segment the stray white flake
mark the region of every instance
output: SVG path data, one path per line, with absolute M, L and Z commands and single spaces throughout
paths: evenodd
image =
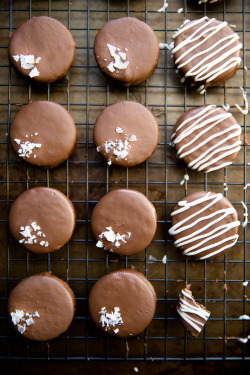
M 243 315 L 239 317 L 239 319 L 244 320 L 250 320 L 250 317 L 247 315 Z
M 242 224 L 243 228 L 244 227 L 248 224 L 248 209 L 246 205 L 242 200 L 241 203 L 243 206 L 245 212 L 244 213 L 245 220 L 244 221 Z
M 41 229 L 39 225 L 36 224 L 36 222 L 32 222 L 31 225 L 23 226 L 20 227 L 20 234 L 25 238 L 20 239 L 18 243 L 31 244 L 37 243 L 37 236 L 40 237 L 45 237 L 45 234 L 39 229 Z M 49 244 L 48 241 L 40 241 L 39 245 L 42 246 L 48 247 Z
M 26 325 L 29 326 L 34 324 L 35 323 L 33 319 L 32 318 L 33 317 L 28 318 L 26 321 Z
M 244 102 L 244 109 L 243 109 L 237 104 L 235 104 L 236 108 L 244 115 L 247 115 L 248 113 L 248 102 L 247 95 L 244 89 L 242 88 L 244 87 L 240 87 L 240 88 L 242 91 L 243 98 Z
M 42 57 L 38 57 L 35 59 L 35 63 L 38 64 L 40 62 L 41 58 Z
M 106 231 L 103 232 L 98 236 L 99 240 L 96 245 L 97 247 L 102 248 L 104 247 L 105 249 L 105 246 L 102 240 L 105 240 L 111 243 L 116 247 L 119 248 L 122 243 L 127 243 L 127 241 L 125 241 L 131 237 L 131 232 L 127 232 L 126 234 L 115 233 L 110 225 L 109 227 L 108 227 L 106 227 Z
M 18 331 L 22 334 L 24 333 L 26 329 L 26 325 L 22 325 L 18 324 L 17 327 Z
M 243 286 L 247 286 L 249 282 L 247 281 L 246 281 L 242 283 Z
M 133 134 L 129 139 L 130 142 L 133 142 L 137 140 L 136 135 Z
M 15 142 L 19 145 L 21 143 L 20 139 L 14 139 Z
M 119 48 L 107 43 L 107 46 L 109 50 L 111 57 L 114 58 L 115 61 L 114 62 L 110 62 L 107 67 L 109 71 L 114 72 L 116 68 L 117 69 L 123 70 L 126 69 L 129 64 L 129 63 L 128 59 L 126 62 L 127 56 L 128 55 L 124 52 L 119 52 L 120 50 Z M 118 52 L 118 53 L 116 52 L 117 50 Z
M 161 12 L 161 13 L 165 12 L 165 10 L 168 6 L 167 0 L 164 0 L 164 2 L 163 7 L 157 10 L 157 12 Z
M 118 307 L 114 307 L 114 313 L 112 310 L 111 313 L 107 313 L 106 308 L 107 307 L 102 307 L 99 313 L 100 314 L 100 318 L 99 323 L 101 323 L 102 327 L 105 327 L 105 331 L 110 330 L 111 327 L 114 327 L 118 325 L 122 325 L 123 323 L 122 316 L 121 318 L 120 308 Z M 118 327 L 117 329 L 113 329 L 114 333 L 118 333 L 119 331 Z M 117 330 L 118 328 L 118 332 Z
M 29 76 L 32 78 L 36 76 L 39 76 L 40 74 L 40 73 L 37 68 L 38 67 L 34 67 L 29 73 Z
M 148 263 L 153 263 L 158 260 L 154 257 L 155 256 L 149 255 L 148 259 Z
M 138 367 L 134 367 L 134 372 L 138 373 L 139 371 Z
M 184 180 L 180 181 L 180 185 L 183 185 L 185 182 L 186 181 L 190 180 L 189 179 L 189 178 L 188 174 L 185 174 L 183 179 Z
M 20 58 L 19 55 L 14 55 L 13 58 L 16 62 L 18 62 Z
M 162 261 L 165 265 L 166 264 L 167 258 L 167 256 L 165 254 L 162 259 Z
M 183 8 L 179 8 L 177 11 L 178 15 L 179 14 L 183 12 Z
M 172 50 L 174 47 L 174 42 L 169 43 L 171 44 L 165 43 L 159 43 L 159 48 L 161 49 L 165 49 L 165 48 L 171 51 L 172 51 Z
M 247 343 L 250 338 L 250 335 L 247 336 L 249 337 L 243 338 L 238 338 L 238 342 L 239 341 L 244 344 Z
M 124 130 L 120 127 L 116 127 L 116 133 L 120 134 L 124 132 Z

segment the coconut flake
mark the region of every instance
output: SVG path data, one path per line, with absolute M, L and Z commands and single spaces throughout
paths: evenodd
M 100 318 L 99 323 L 101 323 L 102 327 L 105 327 L 105 331 L 110 330 L 111 327 L 114 327 L 118 325 L 122 325 L 123 323 L 122 316 L 121 318 L 120 308 L 118 307 L 114 307 L 114 311 L 111 311 L 111 313 L 107 313 L 106 308 L 107 307 L 102 307 L 99 313 L 100 314 Z M 117 333 L 117 328 L 112 330 L 115 331 L 113 332 Z
M 120 134 L 125 132 L 124 131 L 121 127 L 120 127 L 116 127 L 116 131 L 115 129 L 116 133 Z
M 120 48 L 114 46 L 108 43 L 107 42 L 107 46 L 109 50 L 111 57 L 115 59 L 115 61 L 114 62 L 110 62 L 108 66 L 107 67 L 109 71 L 114 72 L 116 68 L 117 69 L 121 70 L 126 69 L 129 64 L 129 63 L 128 59 L 126 62 L 127 56 L 128 55 L 124 52 L 120 52 Z M 118 53 L 116 52 L 117 50 L 118 52 Z
M 239 319 L 244 320 L 250 320 L 250 317 L 247 315 L 243 315 L 239 317 Z
M 111 226 L 107 227 L 106 226 L 106 231 L 103 232 L 98 236 L 99 240 L 96 245 L 97 247 L 102 248 L 104 247 L 105 249 L 105 246 L 102 240 L 104 239 L 107 241 L 112 243 L 115 247 L 119 248 L 122 243 L 127 243 L 127 241 L 125 241 L 131 237 L 131 232 L 128 232 L 124 234 L 116 233 L 114 232 Z
M 32 78 L 40 75 L 40 73 L 37 68 L 38 67 L 35 67 L 29 72 L 29 76 Z

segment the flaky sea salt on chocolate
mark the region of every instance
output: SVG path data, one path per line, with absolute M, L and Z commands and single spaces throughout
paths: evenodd
M 127 241 L 125 241 L 131 237 L 131 232 L 127 232 L 126 234 L 115 233 L 112 228 L 111 226 L 107 227 L 106 226 L 106 231 L 102 232 L 98 237 L 99 237 L 99 241 L 97 242 L 96 246 L 100 248 L 105 248 L 105 244 L 104 244 L 103 240 L 105 240 L 111 243 L 116 247 L 119 248 L 122 243 L 127 243 Z
M 107 307 L 102 307 L 99 313 L 101 315 L 99 323 L 101 323 L 102 327 L 105 327 L 105 331 L 109 330 L 112 327 L 114 327 L 118 325 L 122 325 L 123 323 L 122 316 L 121 318 L 120 308 L 118 307 L 114 307 L 114 311 L 111 311 L 111 313 L 107 313 L 106 308 Z M 118 333 L 119 331 L 118 327 L 117 329 L 113 329 L 114 333 Z
M 121 70 L 126 69 L 129 64 L 129 61 L 126 61 L 127 57 L 127 55 L 125 52 L 121 52 L 119 48 L 109 44 L 107 44 L 111 57 L 112 57 L 116 60 L 114 62 L 110 62 L 107 67 L 110 72 L 114 72 L 115 70 L 116 69 Z

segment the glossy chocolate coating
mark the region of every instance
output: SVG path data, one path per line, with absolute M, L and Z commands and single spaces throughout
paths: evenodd
M 89 310 L 91 317 L 96 325 L 105 332 L 106 324 L 103 328 L 100 322 L 100 312 L 103 307 L 106 307 L 107 314 L 113 312 L 115 307 L 119 308 L 123 323 L 121 324 L 106 330 L 108 334 L 119 337 L 127 337 L 137 335 L 145 329 L 151 321 L 155 313 L 156 301 L 156 296 L 155 291 L 151 283 L 146 279 L 144 275 L 137 271 L 126 269 L 112 272 L 100 278 L 92 288 L 89 297 Z M 118 328 L 119 331 L 116 334 L 113 330 Z
M 9 217 L 9 227 L 13 236 L 22 246 L 35 253 L 48 253 L 59 249 L 69 241 L 73 233 L 75 225 L 75 211 L 72 203 L 63 193 L 58 190 L 46 187 L 37 187 L 23 192 L 15 201 L 11 207 Z M 24 239 L 27 240 L 20 232 L 21 232 L 20 228 L 30 227 L 33 222 L 40 226 L 40 230 L 32 231 L 31 234 L 36 236 L 37 243 L 28 244 L 23 242 Z M 40 241 L 48 242 L 48 246 L 40 245 Z M 36 234 L 40 231 L 40 235 Z
M 183 198 L 174 209 L 172 216 L 172 226 L 168 233 L 174 235 L 175 245 L 183 251 L 183 255 L 190 256 L 200 259 L 214 258 L 228 252 L 238 239 L 238 229 L 239 223 L 237 212 L 227 198 L 222 195 L 204 191 L 200 191 L 189 195 Z M 181 211 L 187 206 L 196 201 L 197 204 L 190 206 L 188 210 Z M 209 194 L 210 200 L 205 200 Z
M 40 317 L 33 317 L 34 324 L 27 326 L 22 336 L 22 337 L 33 340 L 41 341 L 53 339 L 62 333 L 67 330 L 73 319 L 75 310 L 75 297 L 73 291 L 66 282 L 48 272 L 42 273 L 27 277 L 17 284 L 11 292 L 8 301 L 8 314 L 15 312 L 16 309 L 24 311 L 26 313 L 33 314 L 37 311 Z M 17 324 L 12 326 L 17 330 Z
M 190 289 L 191 285 L 187 284 L 185 288 L 181 292 L 179 296 L 177 308 L 177 312 L 179 315 L 180 320 L 186 330 L 195 338 L 199 335 L 205 324 L 210 315 L 210 311 L 209 311 L 201 304 L 195 301 L 195 300 Z
M 236 120 L 231 114 L 220 108 L 211 105 L 188 109 L 177 121 L 174 127 L 171 141 L 177 152 L 179 157 L 192 169 L 204 172 L 208 172 L 220 169 L 231 164 L 234 160 L 239 151 L 241 143 L 240 137 L 241 129 Z
M 105 249 L 122 255 L 132 255 L 141 251 L 150 244 L 155 234 L 157 226 L 157 217 L 155 208 L 145 195 L 137 191 L 126 189 L 120 189 L 109 192 L 105 195 L 101 199 L 96 205 L 93 211 L 91 219 L 91 227 L 94 235 L 97 241 L 101 238 L 98 237 L 105 231 L 107 227 L 112 227 L 112 230 L 116 233 L 120 233 L 120 235 L 126 235 L 126 243 L 122 242 L 119 247 L 105 239 L 102 239 Z M 127 233 L 132 233 L 129 239 Z
M 11 35 L 9 43 L 9 59 L 15 69 L 25 76 L 29 78 L 30 69 L 21 68 L 20 61 L 15 61 L 14 56 L 22 54 L 25 55 L 34 55 L 36 58 L 41 57 L 39 63 L 35 65 L 40 72 L 39 76 L 32 77 L 32 79 L 38 82 L 52 82 L 64 76 L 67 72 L 73 62 L 75 51 L 75 43 L 71 33 L 61 22 L 53 18 L 45 16 L 41 16 L 37 17 L 34 17 L 22 23 L 12 35 Z
M 93 132 L 94 140 L 96 146 L 100 151 L 104 158 L 111 161 L 114 164 L 126 167 L 136 166 L 144 161 L 152 155 L 156 148 L 159 136 L 158 124 L 156 119 L 152 113 L 143 105 L 136 102 L 126 101 L 122 101 L 106 107 L 102 113 L 98 117 L 95 124 Z M 132 135 L 136 135 L 136 140 L 132 142 L 129 142 L 128 155 L 124 158 L 117 157 L 112 151 L 106 152 L 104 145 L 105 142 L 116 142 L 120 140 L 124 143 L 126 138 L 129 140 Z M 120 128 L 122 129 L 122 133 L 117 133 L 115 129 Z
M 65 108 L 55 102 L 47 101 L 34 101 L 21 109 L 13 119 L 10 130 L 10 139 L 14 150 L 20 157 L 20 146 L 19 141 L 40 144 L 41 146 L 37 148 L 35 147 L 30 156 L 21 156 L 24 160 L 31 164 L 47 168 L 53 168 L 65 161 L 72 154 L 76 141 L 76 127 L 73 118 Z
M 159 54 L 159 49 L 158 38 L 149 25 L 135 18 L 129 17 L 125 17 L 109 21 L 103 25 L 96 35 L 94 46 L 94 52 L 96 60 L 102 72 L 122 85 L 126 86 L 137 85 L 146 80 L 154 71 L 157 65 Z M 116 69 L 113 73 L 106 67 L 115 60 L 111 55 L 107 46 L 109 44 L 120 49 L 121 52 L 126 53 L 129 63 L 126 69 Z
M 182 32 L 177 35 L 175 39 L 174 46 L 176 48 L 183 43 L 183 44 L 177 51 L 173 50 L 174 60 L 180 76 L 185 78 L 186 82 L 195 86 L 199 85 L 205 88 L 219 85 L 233 76 L 236 72 L 239 64 L 235 61 L 239 58 L 241 45 L 239 39 L 234 41 L 231 45 L 227 45 L 230 40 L 229 38 L 237 35 L 234 31 L 228 24 L 220 29 L 222 22 L 216 19 L 211 20 L 207 17 L 204 17 L 203 21 L 197 24 L 196 25 L 197 19 L 186 23 L 181 26 Z M 204 64 L 211 64 L 203 73 L 203 76 L 208 75 L 212 72 L 211 78 L 198 79 L 198 71 L 201 71 Z M 235 63 L 225 71 L 224 70 L 225 65 L 229 59 L 234 59 Z M 187 44 L 188 39 L 192 34 L 195 40 Z M 221 61 L 216 59 L 229 52 Z M 197 75 L 193 72 L 187 76 L 187 73 L 193 68 Z M 218 32 L 214 33 L 214 27 L 219 27 Z M 177 59 L 181 57 L 183 56 L 181 60 L 177 63 Z M 227 38 L 226 39 L 222 41 L 223 38 Z

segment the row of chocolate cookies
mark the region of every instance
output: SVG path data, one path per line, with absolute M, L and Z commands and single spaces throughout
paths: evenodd
M 205 17 L 192 21 L 186 20 L 179 30 L 175 35 L 174 49 L 172 51 L 176 67 L 181 81 L 197 88 L 202 95 L 207 87 L 219 85 L 235 73 L 241 61 L 240 52 L 242 46 L 237 35 L 227 23 Z M 228 200 L 223 195 L 202 191 L 184 197 L 172 211 L 172 226 L 168 232 L 174 236 L 174 245 L 182 250 L 184 255 L 199 259 L 210 259 L 226 253 L 237 242 L 239 222 L 236 210 Z M 213 105 L 209 105 L 191 109 L 183 114 L 175 124 L 170 145 L 176 149 L 178 157 L 183 160 L 188 167 L 194 170 L 209 173 L 229 166 L 234 160 L 241 147 L 241 127 L 231 114 Z M 191 285 L 187 285 L 180 293 L 177 308 L 177 312 L 184 327 L 194 338 L 198 336 L 211 313 L 202 305 L 195 301 L 190 289 Z
M 25 278 L 12 289 L 8 301 L 8 311 L 13 325 L 18 333 L 26 338 L 39 341 L 52 339 L 66 331 L 72 321 L 75 311 L 75 297 L 74 293 L 67 283 L 49 272 L 45 272 Z M 14 150 L 20 158 L 31 164 L 45 168 L 54 168 L 66 160 L 73 152 L 76 142 L 76 128 L 73 118 L 64 107 L 56 103 L 48 101 L 34 101 L 23 107 L 13 120 L 10 129 L 10 140 Z M 9 215 L 9 228 L 16 241 L 28 250 L 38 254 L 51 252 L 59 249 L 69 241 L 75 228 L 76 216 L 73 204 L 61 191 L 47 187 L 38 187 L 27 190 L 18 197 L 11 207 Z M 26 77 L 40 83 L 45 82 L 52 82 L 64 76 L 73 62 L 75 51 L 75 43 L 69 30 L 57 20 L 49 17 L 34 17 L 24 22 L 11 36 L 9 43 L 9 59 L 15 69 Z
M 55 337 L 66 330 L 73 319 L 75 307 L 74 293 L 65 282 L 47 272 L 25 278 L 13 289 L 9 297 L 8 308 L 11 320 L 17 331 L 25 337 L 34 340 L 47 340 Z M 131 270 L 121 270 L 107 275 L 99 280 L 94 287 L 89 300 L 90 311 L 94 321 L 110 333 L 123 337 L 134 335 L 142 331 L 149 323 L 153 317 L 156 303 L 155 291 L 151 284 L 141 273 Z M 26 249 L 35 253 L 48 253 L 59 249 L 71 238 L 75 225 L 75 210 L 69 199 L 57 189 L 38 187 L 29 190 L 20 195 L 11 207 L 9 218 L 10 230 L 16 240 Z M 12 123 L 10 137 L 13 148 L 21 158 L 32 164 L 47 168 L 55 167 L 67 159 L 72 152 L 76 142 L 76 131 L 73 119 L 63 107 L 53 102 L 37 101 L 27 105 L 17 114 Z M 92 229 L 96 228 L 98 241 L 106 250 L 118 249 L 125 254 L 138 252 L 147 246 L 153 238 L 157 223 L 155 208 L 144 195 L 134 191 L 116 191 L 101 201 L 95 211 L 108 213 L 110 201 L 112 210 L 117 207 L 118 218 L 113 215 L 102 220 L 102 214 L 92 221 Z M 112 155 L 130 165 L 135 165 L 145 160 L 155 149 L 158 139 L 158 125 L 153 115 L 143 105 L 123 101 L 117 108 L 127 114 L 127 122 L 123 121 L 123 129 L 116 124 L 116 128 L 111 127 L 111 133 L 123 134 L 125 140 L 115 140 L 110 135 L 110 142 L 117 142 L 108 161 L 112 161 Z M 65 74 L 71 63 L 66 58 L 64 73 L 50 78 L 44 68 L 54 61 L 41 50 L 35 48 L 34 40 L 38 37 L 37 43 L 39 47 L 39 28 L 45 29 L 49 36 L 51 26 L 65 36 L 69 36 L 60 23 L 47 17 L 36 17 L 23 23 L 11 37 L 9 48 L 10 60 L 16 69 L 26 76 L 39 82 L 52 82 Z M 131 122 L 133 109 L 138 113 L 138 117 L 144 120 L 149 129 L 137 129 L 136 134 L 129 134 L 137 120 Z M 135 220 L 141 221 L 143 230 L 136 230 Z M 65 42 L 65 49 L 71 45 L 69 37 Z M 136 140 L 140 146 L 130 150 Z M 125 215 L 129 207 L 133 215 Z M 130 246 L 128 251 L 124 245 L 129 241 Z M 121 234 L 112 230 L 118 226 Z M 118 193 L 119 205 L 115 204 Z M 109 291 L 112 284 L 112 299 Z M 104 295 L 105 307 L 101 303 Z M 32 39 L 26 37 L 32 32 Z M 62 55 L 64 51 L 55 51 Z M 60 63 L 56 71 L 61 69 Z M 138 240 L 142 235 L 143 241 Z M 123 327 L 118 329 L 117 324 Z M 113 113 L 112 108 L 108 113 Z M 127 232 L 122 233 L 127 228 Z

